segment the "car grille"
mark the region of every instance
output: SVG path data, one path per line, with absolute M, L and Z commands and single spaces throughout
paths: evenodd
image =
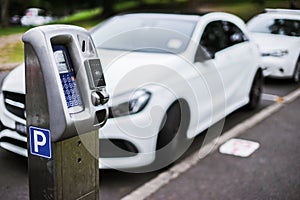
M 6 109 L 13 114 L 20 118 L 24 119 L 26 118 L 25 109 L 25 95 L 23 94 L 11 92 L 5 91 L 3 91 L 4 97 L 4 101 Z
M 133 144 L 131 142 L 119 139 L 100 139 L 99 143 L 100 149 L 100 157 L 102 158 L 106 158 L 125 157 L 129 157 L 136 156 L 139 152 L 136 146 Z
M 0 137 L 0 142 L 2 143 L 6 143 L 11 144 L 15 146 L 20 147 L 23 149 L 27 149 L 27 143 L 23 141 L 17 140 L 13 138 L 7 137 L 2 137 L 1 139 Z

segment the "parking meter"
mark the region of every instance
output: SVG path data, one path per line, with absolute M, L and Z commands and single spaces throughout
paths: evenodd
M 24 34 L 23 39 L 25 46 L 26 104 L 28 152 L 30 199 L 77 199 L 81 198 L 92 199 L 99 199 L 99 171 L 98 167 L 99 149 L 98 129 L 104 125 L 108 116 L 108 109 L 106 105 L 109 97 L 105 90 L 106 84 L 98 55 L 90 35 L 85 29 L 68 25 L 49 25 L 31 29 Z

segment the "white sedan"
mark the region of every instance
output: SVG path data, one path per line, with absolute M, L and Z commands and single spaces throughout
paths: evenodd
M 20 21 L 23 26 L 38 26 L 49 23 L 53 21 L 53 18 L 50 16 L 46 15 L 46 11 L 42 9 L 38 8 L 30 8 L 25 11 L 25 15 L 21 17 Z
M 211 13 L 200 16 L 196 15 L 166 14 L 130 14 L 113 17 L 92 30 L 91 34 L 99 52 L 107 84 L 107 89 L 111 97 L 109 104 L 110 116 L 105 126 L 99 130 L 100 146 L 100 168 L 131 169 L 141 167 L 145 170 L 155 170 L 168 165 L 185 152 L 194 137 L 235 110 L 246 105 L 250 108 L 254 108 L 258 105 L 262 88 L 262 70 L 260 66 L 260 56 L 256 45 L 251 39 L 243 21 L 237 17 L 227 13 Z M 26 156 L 26 133 L 24 129 L 25 120 L 24 85 L 24 66 L 20 66 L 10 73 L 4 81 L 0 98 L 0 118 L 3 124 L 3 129 L 0 133 L 0 146 L 11 151 Z
M 296 82 L 300 82 L 300 10 L 276 9 L 266 9 L 266 12 L 258 15 L 251 19 L 247 24 L 248 27 L 253 34 L 252 35 L 254 39 L 260 48 L 262 58 L 263 66 L 271 77 L 278 78 L 291 78 Z

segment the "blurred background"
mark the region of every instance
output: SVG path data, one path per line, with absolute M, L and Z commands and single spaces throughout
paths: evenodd
M 149 11 L 154 10 L 167 11 L 185 11 L 187 10 L 195 12 L 203 12 L 215 10 L 227 11 L 238 15 L 245 20 L 249 19 L 253 15 L 261 11 L 266 7 L 297 8 L 298 0 L 87 0 L 83 1 L 75 0 L 63 0 L 65 1 L 57 0 L 29 0 L 25 1 L 21 0 L 1 0 L 1 26 L 4 27 L 19 23 L 19 19 L 25 14 L 26 9 L 31 8 L 39 8 L 44 10 L 43 15 L 55 16 L 59 23 L 73 23 L 85 26 L 91 26 L 95 23 L 98 23 L 102 19 L 118 13 L 130 11 Z
M 241 17 L 244 21 L 248 21 L 251 17 L 261 12 L 266 8 L 299 8 L 300 4 L 299 0 L 87 0 L 83 1 L 75 0 L 25 0 L 0 0 L 1 4 L 0 33 L 0 65 L 2 69 L 8 66 L 9 68 L 23 61 L 23 45 L 19 36 L 33 26 L 40 25 L 47 23 L 57 23 L 77 25 L 89 29 L 109 17 L 120 13 L 133 12 L 190 12 L 197 13 L 215 11 L 222 11 L 231 13 Z

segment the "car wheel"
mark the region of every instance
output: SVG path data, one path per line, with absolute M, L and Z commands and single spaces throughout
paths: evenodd
M 160 131 L 158 135 L 156 152 L 155 167 L 158 169 L 164 168 L 169 166 L 181 156 L 187 149 L 191 145 L 191 140 L 187 139 L 187 131 L 190 119 L 190 114 L 188 106 L 185 101 L 177 101 L 169 108 L 166 114 L 162 123 Z
M 251 109 L 251 110 L 256 108 L 259 104 L 261 98 L 263 83 L 263 75 L 260 69 L 259 71 L 257 71 L 253 81 L 249 95 L 249 102 L 246 106 L 246 108 Z
M 300 59 L 298 59 L 295 69 L 293 76 L 293 81 L 297 83 L 299 83 L 300 81 Z

